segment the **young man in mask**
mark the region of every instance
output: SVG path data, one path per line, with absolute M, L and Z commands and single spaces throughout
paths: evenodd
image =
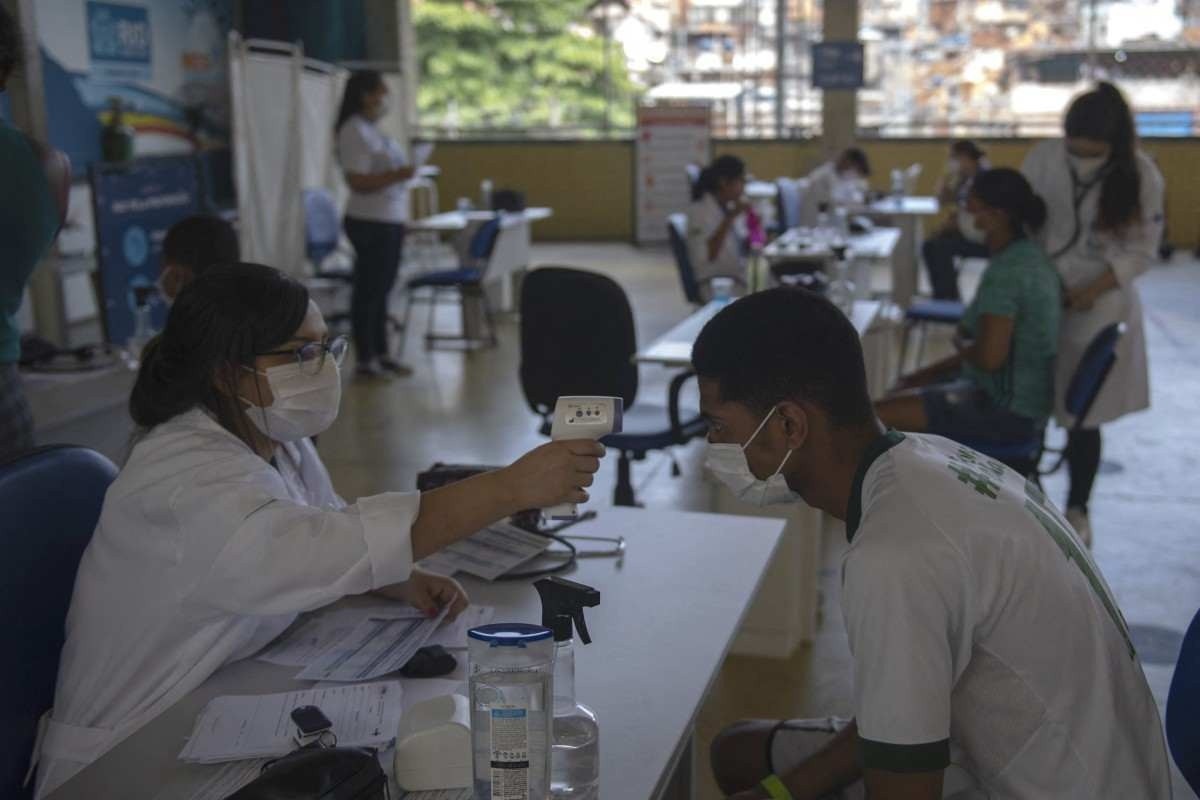
M 848 722 L 748 721 L 725 730 L 713 744 L 713 768 L 723 790 L 736 799 L 862 797 L 863 788 L 873 800 L 934 800 L 960 788 L 946 770 L 952 763 L 966 771 L 962 787 L 1015 800 L 1054 798 L 1169 798 L 1169 770 L 1158 712 L 1119 611 L 1099 571 L 1063 517 L 1033 484 L 993 460 L 941 437 L 885 431 L 872 410 L 858 335 L 851 323 L 828 300 L 800 289 L 776 289 L 737 300 L 708 323 L 695 344 L 692 359 L 700 381 L 702 411 L 711 423 L 709 467 L 743 500 L 757 504 L 804 502 L 845 522 L 848 543 L 842 570 L 842 609 L 854 663 L 854 719 Z
M 183 287 L 212 267 L 233 265 L 240 261 L 240 249 L 237 233 L 229 223 L 217 216 L 202 214 L 187 217 L 171 226 L 163 240 L 160 277 L 158 283 L 160 292 L 168 303 L 173 303 Z

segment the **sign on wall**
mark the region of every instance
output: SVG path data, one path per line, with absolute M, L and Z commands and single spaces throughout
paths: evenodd
M 87 3 L 88 42 L 93 76 L 117 80 L 149 80 L 151 76 L 151 33 L 148 9 L 144 6 L 91 1 Z
M 638 243 L 662 242 L 667 239 L 666 225 L 669 214 L 686 210 L 690 202 L 690 184 L 687 174 L 688 165 L 705 166 L 710 159 L 711 141 L 711 107 L 706 104 L 681 106 L 660 105 L 639 107 L 637 111 L 637 134 L 635 156 L 636 239 Z
M 108 342 L 118 345 L 126 343 L 134 331 L 138 293 L 150 296 L 152 328 L 161 331 L 166 319 L 166 306 L 154 288 L 159 276 L 162 243 L 168 229 L 178 221 L 200 211 L 199 184 L 195 160 L 188 157 L 164 157 L 139 161 L 128 167 L 93 166 L 91 175 L 101 299 Z
M 811 44 L 812 64 L 812 86 L 819 89 L 836 90 L 850 90 L 862 88 L 864 84 L 864 48 L 862 42 L 823 42 Z

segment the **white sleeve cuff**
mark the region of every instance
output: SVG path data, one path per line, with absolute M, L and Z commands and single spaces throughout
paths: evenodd
M 402 493 L 392 492 L 361 498 L 356 503 L 363 528 L 372 573 L 371 578 L 371 588 L 378 588 L 407 580 L 413 570 L 413 554 L 411 530 L 419 512 L 420 492 Z

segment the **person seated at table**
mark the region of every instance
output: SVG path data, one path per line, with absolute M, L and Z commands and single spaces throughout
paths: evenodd
M 1029 237 L 1045 223 L 1047 207 L 1020 172 L 1003 167 L 978 174 L 966 203 L 974 225 L 983 231 L 990 258 L 974 299 L 964 313 L 955 341 L 957 353 L 901 379 L 898 391 L 876 404 L 877 414 L 888 426 L 908 431 L 926 431 L 950 437 L 1019 441 L 1033 439 L 1054 407 L 1053 381 L 1062 301 L 1058 274 L 1040 246 Z
M 744 218 L 751 206 L 744 196 L 746 181 L 745 163 L 738 157 L 726 154 L 718 157 L 710 164 L 702 169 L 692 191 L 692 200 L 687 213 L 688 222 L 687 237 L 688 249 L 696 280 L 705 296 L 710 292 L 710 284 L 714 278 L 727 277 L 744 282 L 745 270 L 741 241 L 745 226 Z
M 139 430 L 127 462 L 107 493 L 95 532 L 82 558 L 69 611 L 54 704 L 40 751 L 38 797 L 43 796 L 196 688 L 225 664 L 251 656 L 287 628 L 299 613 L 325 606 L 345 596 L 379 589 L 432 615 L 440 606 L 457 615 L 467 599 L 456 581 L 415 570 L 416 561 L 519 510 L 585 500 L 604 447 L 591 441 L 554 442 L 535 449 L 507 467 L 428 492 L 387 492 L 344 503 L 309 438 L 327 429 L 338 416 L 345 338 L 330 338 L 324 320 L 302 284 L 272 267 L 242 263 L 205 273 L 182 289 L 162 333 L 147 345 L 130 401 L 130 413 Z
M 943 223 L 935 233 L 922 244 L 922 255 L 932 288 L 934 300 L 960 300 L 960 294 L 955 263 L 955 258 L 986 258 L 989 252 L 983 240 L 983 232 L 978 230 L 966 209 L 966 202 L 975 176 L 990 168 L 984 152 L 971 140 L 957 140 L 950 147 L 950 157 L 945 174 L 940 178 L 937 193 L 939 203 L 952 209 Z
M 1099 570 L 1067 522 L 1036 485 L 1001 464 L 942 437 L 887 431 L 873 412 L 858 332 L 847 317 L 827 299 L 804 290 L 779 288 L 748 296 L 725 307 L 706 325 L 695 344 L 691 359 L 700 382 L 701 411 L 709 421 L 709 468 L 742 499 L 753 504 L 805 503 L 845 522 L 847 546 L 843 559 L 840 601 L 853 664 L 853 720 L 746 720 L 723 731 L 712 745 L 712 767 L 723 792 L 737 799 L 856 797 L 881 799 L 933 800 L 963 787 L 977 796 L 1035 800 L 1050 798 L 1169 798 L 1172 783 L 1158 710 L 1121 614 Z
M 217 216 L 204 214 L 198 214 L 187 217 L 171 226 L 163 240 L 160 275 L 158 283 L 161 294 L 171 304 L 185 285 L 211 267 L 229 265 L 240 262 L 240 249 L 237 234 L 229 223 Z
M 816 226 L 821 210 L 831 211 L 836 206 L 859 206 L 866 200 L 867 182 L 871 173 L 870 162 L 864 150 L 852 146 L 841 152 L 838 157 L 819 166 L 808 174 L 806 187 L 801 202 L 800 225 L 804 227 Z

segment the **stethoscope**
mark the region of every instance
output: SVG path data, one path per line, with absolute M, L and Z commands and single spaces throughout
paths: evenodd
M 1087 181 L 1081 181 L 1073 165 L 1068 162 L 1068 168 L 1072 184 L 1072 197 L 1074 226 L 1071 236 L 1067 243 L 1049 255 L 1050 260 L 1054 261 L 1072 249 L 1078 242 L 1082 234 L 1083 227 L 1080 213 L 1084 201 L 1093 188 L 1099 185 L 1107 174 L 1109 167 L 1107 163 L 1099 169 L 1093 177 Z
M 588 511 L 576 518 L 547 529 L 536 531 L 540 535 L 546 536 L 564 548 L 556 550 L 546 550 L 535 560 L 546 559 L 557 560 L 561 562 L 548 567 L 519 572 L 511 572 L 499 577 L 496 581 L 528 580 L 566 572 L 576 565 L 578 559 L 595 558 L 617 558 L 617 568 L 622 566 L 627 543 L 623 536 L 607 537 L 580 535 L 565 536 L 559 535 L 563 530 L 579 523 L 596 518 L 596 511 Z M 601 542 L 610 544 L 610 548 L 580 550 L 574 542 Z

